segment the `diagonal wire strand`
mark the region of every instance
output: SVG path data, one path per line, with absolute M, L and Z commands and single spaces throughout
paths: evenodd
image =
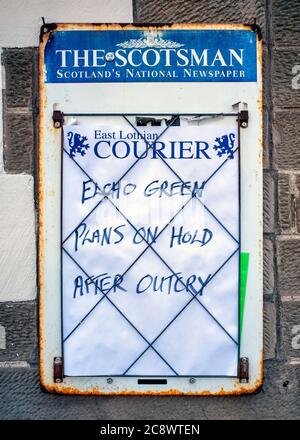
M 203 206 L 214 218 L 220 225 L 230 236 L 236 243 L 240 243 L 239 242 L 230 232 L 223 224 L 208 208 L 197 196 L 196 198 Z M 171 171 L 183 184 L 185 183 L 183 180 L 178 174 L 167 162 L 158 152 L 158 156 Z M 130 120 L 128 120 L 125 115 L 124 117 L 126 120 L 131 126 L 142 138 L 148 146 L 148 142 L 145 138 L 136 127 L 132 124 Z M 217 171 L 222 167 L 220 166 L 214 171 L 213 175 L 215 175 Z M 228 158 L 221 164 L 222 166 L 227 162 Z M 153 146 L 156 141 L 155 142 L 151 144 L 151 148 L 153 148 Z M 191 192 L 193 191 L 190 188 L 186 188 Z M 238 148 L 234 151 L 233 155 L 236 152 Z M 206 184 L 208 180 L 204 182 L 206 186 Z M 163 131 L 163 133 L 161 135 L 165 133 Z
M 168 324 L 168 325 L 161 330 L 161 331 L 151 343 L 152 344 L 154 344 L 161 336 L 172 324 L 178 317 L 191 303 L 196 297 L 196 295 L 193 295 L 193 296 L 185 305 L 173 318 Z M 217 274 L 228 262 L 236 253 L 239 249 L 238 247 L 226 260 L 218 269 L 204 287 L 208 286 L 207 285 Z M 139 356 L 127 369 L 123 374 L 125 375 L 132 367 L 143 355 L 148 349 L 150 347 L 147 347 Z M 237 344 L 237 342 L 230 336 L 231 340 L 235 343 Z
M 161 234 L 170 224 L 174 219 L 186 206 L 192 199 L 194 197 L 196 197 L 198 201 L 200 201 L 203 206 L 205 206 L 201 200 L 199 200 L 197 196 L 191 191 L 192 195 L 192 196 L 181 208 L 175 215 L 160 232 L 156 237 L 156 240 Z M 132 227 L 137 231 L 137 230 L 124 214 L 120 211 L 112 201 L 106 195 L 92 210 L 91 212 L 95 210 L 103 200 L 105 197 L 126 220 L 131 226 Z M 147 239 L 146 241 L 143 236 L 144 241 L 149 245 L 144 249 L 144 251 L 150 246 L 152 249 L 164 263 L 168 266 L 159 254 L 148 244 Z M 93 181 L 83 168 L 72 158 L 73 160 L 87 177 L 92 181 Z M 222 328 L 229 337 L 232 338 L 231 336 L 215 318 L 211 315 Z M 217 170 L 219 170 L 224 164 L 229 159 L 227 158 L 218 168 Z M 132 263 L 134 264 L 141 257 L 144 252 Z M 129 268 L 122 276 L 124 276 L 127 272 L 132 266 L 132 264 Z M 214 214 L 209 210 L 208 210 L 210 214 L 214 217 Z M 168 127 L 161 133 L 161 135 L 166 131 Z M 173 270 L 170 268 L 169 269 L 176 275 Z M 201 305 L 205 308 L 202 304 L 202 303 L 197 299 Z M 86 219 L 90 214 L 90 213 L 85 217 Z M 144 138 L 144 142 L 148 143 Z M 173 172 L 177 175 L 172 169 L 171 167 L 170 167 Z M 139 133 L 141 137 L 143 137 L 139 132 L 137 133 Z M 152 144 L 148 147 L 151 148 Z M 123 117 L 127 120 L 125 116 Z M 131 124 L 129 120 L 127 121 Z M 213 174 L 217 173 L 215 171 Z M 220 223 L 217 218 L 218 223 Z M 65 150 L 66 154 L 69 154 L 66 152 Z M 234 342 L 237 342 L 234 340 L 233 338 Z M 180 179 L 179 175 L 178 178 Z M 93 184 L 97 185 L 96 183 Z M 210 313 L 209 311 L 206 312 Z M 135 128 L 134 125 L 133 128 Z M 108 291 L 107 294 L 109 293 Z
M 153 148 L 153 146 L 162 135 L 167 131 L 169 127 L 175 123 L 178 120 L 179 116 L 178 116 L 171 121 L 170 125 L 165 128 L 155 140 L 152 144 L 148 143 L 140 133 L 138 130 L 138 132 L 146 144 L 147 145 L 146 149 L 142 154 L 126 171 L 118 180 L 116 183 L 117 186 L 121 181 L 131 170 L 141 159 L 144 154 L 151 148 Z M 82 222 L 86 220 L 89 216 L 100 204 L 103 199 L 101 201 L 97 203 L 95 207 L 91 210 L 91 212 L 87 214 L 81 222 L 77 225 L 75 229 L 73 229 L 71 233 L 64 239 L 63 243 L 69 239 L 70 237 L 81 224 Z M 98 189 L 100 189 L 98 183 L 95 183 L 93 179 L 90 178 L 86 172 L 78 163 L 74 158 L 70 156 L 68 152 L 67 152 L 64 147 L 64 150 L 70 159 L 72 159 L 79 167 L 90 180 L 95 184 Z M 104 198 L 108 196 L 110 194 L 106 194 Z M 125 116 L 123 117 L 127 120 Z
M 94 309 L 102 300 L 104 298 L 101 298 L 98 303 L 96 303 L 93 307 L 81 320 L 72 330 L 67 336 L 64 340 L 65 341 L 71 336 L 78 327 L 89 315 Z M 142 256 L 147 250 L 149 246 L 149 245 L 144 248 L 144 249 L 131 264 L 125 271 L 121 276 L 124 277 L 126 274 L 131 268 Z M 178 211 L 173 217 L 171 220 L 172 222 L 176 217 L 192 199 L 191 197 Z M 108 295 L 113 288 L 115 286 L 112 286 L 107 292 L 105 295 Z M 169 223 L 161 230 L 160 234 L 161 233 L 168 227 Z M 62 249 L 67 252 L 65 248 L 63 246 Z
M 222 325 L 211 313 L 198 299 L 197 296 L 203 289 L 214 277 L 224 266 L 231 257 L 236 253 L 238 249 L 237 248 L 231 256 L 227 259 L 211 277 L 205 285 L 198 291 L 191 292 L 190 287 L 188 288 L 176 274 L 167 264 L 150 244 L 145 240 L 147 245 L 143 251 L 129 267 L 122 275 L 122 278 L 127 273 L 136 262 L 146 251 L 150 246 L 154 252 L 176 277 L 179 281 L 192 296 L 192 300 L 196 298 L 199 303 L 219 326 L 230 338 L 234 343 L 237 343 Z M 118 308 L 107 296 L 113 288 L 113 286 L 104 294 L 97 284 L 93 282 L 98 290 L 100 290 L 103 296 L 93 307 L 81 320 L 73 329 L 64 340 L 63 343 L 71 336 L 92 312 L 105 297 L 111 302 L 122 315 L 138 332 L 142 337 L 142 335 L 131 322 Z M 63 249 L 69 256 L 76 265 L 88 276 L 88 275 L 85 271 L 73 257 L 63 248 Z M 181 212 L 193 197 L 190 198 L 180 209 L 174 216 L 172 220 Z M 146 350 L 151 347 L 152 347 L 152 343 L 150 343 L 144 338 L 147 342 L 148 346 Z M 133 228 L 138 232 L 138 231 L 128 220 L 125 216 L 124 217 Z M 168 223 L 159 234 L 159 235 L 168 227 Z M 115 206 L 113 202 L 109 198 L 108 200 Z M 180 312 L 175 316 L 177 317 L 182 312 Z M 180 311 L 182 311 L 187 307 L 185 307 Z M 158 339 L 156 338 L 153 343 Z M 188 305 L 191 301 L 186 304 Z M 117 210 L 119 208 L 115 207 Z M 123 214 L 120 212 L 121 216 Z M 173 318 L 172 322 L 175 320 Z M 163 333 L 161 331 L 160 335 Z M 163 357 L 161 358 L 165 361 Z M 171 368 L 169 364 L 167 365 Z
M 151 249 L 175 276 L 179 281 L 182 285 L 183 284 L 185 288 L 186 286 L 173 270 L 152 246 L 153 240 L 150 244 L 146 239 L 139 231 L 122 212 L 109 198 L 108 200 L 130 225 L 142 238 L 148 245 L 147 247 L 151 248 Z M 196 296 L 196 299 L 199 303 L 204 309 L 212 318 L 232 340 L 234 342 L 237 344 L 237 342 L 230 334 L 222 325 L 211 313 Z M 197 296 L 201 290 L 204 290 L 201 288 L 199 292 L 196 292 Z M 156 241 L 158 237 L 161 233 L 159 233 L 156 237 Z M 187 290 L 193 295 L 194 295 L 188 288 Z M 233 252 L 235 253 L 239 248 L 239 247 Z
M 122 316 L 130 325 L 142 338 L 148 345 L 148 348 L 150 348 L 151 344 L 146 338 L 137 328 L 127 317 L 115 304 L 100 288 L 93 280 L 93 283 L 95 286 L 103 295 L 102 299 L 106 298 L 110 303 Z M 69 257 L 78 267 L 88 278 L 92 278 L 90 276 L 74 258 L 63 248 L 64 251 Z M 178 374 L 174 369 L 163 357 L 154 347 L 151 347 L 176 375 L 178 375 Z M 93 311 L 99 303 L 100 301 L 93 307 Z M 76 327 L 78 328 L 81 323 L 80 321 L 80 324 Z M 65 342 L 67 338 L 63 341 L 64 342 Z
M 192 297 L 187 303 L 176 315 L 169 323 L 151 343 L 144 336 L 134 325 L 126 316 L 114 303 L 108 296 L 109 292 L 114 286 L 106 293 L 102 292 L 102 291 L 95 281 L 92 281 L 96 288 L 102 293 L 102 297 L 84 317 L 69 334 L 63 341 L 64 342 L 73 334 L 82 323 L 92 312 L 99 304 L 104 298 L 108 299 L 108 300 L 122 316 L 137 332 L 145 341 L 148 345 L 148 346 L 141 355 L 141 356 L 151 347 L 168 366 L 178 375 L 173 368 L 153 346 L 154 343 L 163 333 L 178 317 L 196 297 L 200 293 L 203 288 L 207 286 L 217 274 L 227 263 L 239 249 L 238 247 L 223 263 L 216 271 L 202 288 L 196 294 L 192 294 Z M 90 276 L 74 258 L 63 248 L 64 251 L 69 257 L 88 278 L 92 278 Z M 235 344 L 237 342 L 225 331 L 226 333 Z M 138 357 L 133 363 L 126 371 L 123 375 L 124 375 L 138 359 Z M 187 291 L 189 290 L 186 285 L 179 279 Z M 132 267 L 135 263 L 130 266 Z M 147 246 L 146 250 L 149 248 Z
M 181 207 L 173 216 L 169 223 L 167 223 L 165 227 L 161 230 L 159 234 L 163 233 L 164 230 L 169 226 L 170 222 L 172 222 L 192 199 L 192 196 L 185 204 L 181 206 Z M 144 249 L 130 265 L 121 276 L 124 277 L 126 274 L 132 267 L 144 254 L 147 250 L 149 246 L 149 245 L 144 248 Z M 65 342 L 77 328 L 94 309 L 101 301 L 103 299 L 101 298 L 98 303 L 96 303 L 93 307 L 84 317 L 79 323 L 68 335 L 64 340 Z M 106 295 L 108 295 L 113 288 L 115 286 L 113 286 L 107 291 Z M 65 251 L 67 250 L 63 247 L 61 248 Z
M 143 136 L 129 120 L 123 115 L 126 120 L 137 132 L 147 145 L 145 152 L 141 155 L 121 177 L 118 181 L 119 183 L 125 175 L 128 174 L 133 167 L 150 148 L 153 148 L 153 144 L 157 143 L 158 138 L 150 145 Z M 132 264 L 123 275 L 128 271 L 149 247 L 150 247 L 160 259 L 178 279 L 183 284 L 187 291 L 189 291 L 185 285 L 172 269 L 168 265 L 150 244 L 142 237 L 148 245 L 144 250 L 144 251 Z M 122 212 L 117 208 L 106 194 L 95 206 L 79 224 L 79 225 L 107 198 L 109 201 L 134 229 L 138 232 L 138 231 Z M 225 227 L 203 203 L 197 196 L 196 198 L 205 208 L 237 243 L 239 243 Z M 205 307 L 197 297 L 196 299 L 198 302 L 221 327 L 226 334 L 236 343 L 236 342 L 226 330 Z M 107 298 L 119 311 L 122 315 L 138 332 L 146 341 L 148 345 L 145 351 L 151 347 L 154 349 L 152 346 L 127 318 L 114 304 L 109 298 Z M 169 164 L 165 162 L 164 158 L 158 155 L 179 180 L 183 181 L 180 177 Z M 205 182 L 206 183 L 211 179 L 228 160 L 228 157 L 214 172 Z M 89 314 L 99 303 L 99 301 L 93 308 L 80 322 L 67 337 L 65 340 L 74 332 Z M 172 124 L 180 117 L 178 115 L 166 129 L 162 131 L 159 137 L 161 137 Z M 72 158 L 84 174 L 92 181 L 93 181 L 83 168 Z M 193 296 L 187 305 L 181 310 L 183 311 L 186 307 L 204 287 L 204 285 L 196 295 L 194 293 L 190 292 Z M 191 190 L 192 196 L 188 201 L 178 212 L 180 212 L 195 195 Z M 76 261 L 71 257 L 67 251 L 63 248 L 64 250 L 75 263 L 83 270 Z M 175 370 L 169 365 L 161 355 L 157 352 L 160 356 L 176 374 Z M 78 227 L 78 225 L 64 241 L 65 242 L 73 233 Z M 105 294 L 100 290 L 103 295 L 102 299 L 108 295 L 109 291 Z M 236 253 L 239 248 L 238 247 L 229 258 L 229 259 Z M 139 358 L 126 370 L 125 374 Z M 170 220 L 167 224 L 160 233 L 170 224 Z M 176 316 L 167 327 L 175 320 L 178 314 Z M 222 265 L 214 275 L 224 266 Z M 154 343 L 162 333 L 152 342 Z M 64 149 L 65 153 L 69 156 L 68 152 Z M 99 188 L 97 182 L 96 184 L 97 188 Z M 171 220 L 172 221 L 178 213 Z M 212 277 L 207 283 L 211 281 Z M 234 153 L 238 150 L 236 149 Z

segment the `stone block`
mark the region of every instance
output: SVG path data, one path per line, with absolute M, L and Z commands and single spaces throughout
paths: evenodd
M 300 23 L 299 19 L 300 13 L 300 2 L 293 0 L 272 0 L 272 17 L 273 37 L 275 45 L 300 45 Z
M 275 207 L 274 196 L 274 180 L 272 174 L 264 171 L 263 182 L 263 228 L 265 233 L 270 233 L 274 232 L 275 227 L 274 222 Z
M 278 179 L 278 205 L 279 225 L 281 233 L 290 233 L 292 225 L 291 223 L 292 217 L 291 205 L 292 199 L 291 201 L 290 182 L 290 176 L 285 174 L 279 174 Z
M 274 117 L 273 126 L 273 140 L 275 151 L 276 161 L 276 167 L 280 170 L 300 170 L 300 150 L 299 146 L 300 130 L 300 109 L 296 111 L 276 112 Z M 299 91 L 299 97 L 300 95 L 300 89 Z
M 300 300 L 298 296 L 298 299 L 289 301 L 283 301 L 281 311 L 282 335 L 284 354 L 289 358 L 299 358 L 299 366 L 300 364 Z
M 32 100 L 32 89 L 33 67 L 33 50 L 30 48 L 23 48 L 21 49 L 4 49 L 2 57 L 2 63 L 4 64 L 5 74 L 5 104 L 6 108 L 17 107 L 31 108 Z
M 278 264 L 279 286 L 278 285 L 281 295 L 287 295 L 291 296 L 300 294 L 300 269 L 299 271 L 300 263 L 300 238 L 298 239 L 279 239 L 277 242 L 277 258 Z
M 7 173 L 15 173 L 13 174 L 26 173 L 31 174 L 33 173 L 34 163 L 33 151 L 34 147 L 33 132 L 33 122 L 31 113 L 12 113 L 6 112 L 5 116 L 4 131 L 4 168 Z
M 5 342 L 5 349 L 0 349 L 0 361 L 29 361 L 32 357 L 36 341 L 37 326 L 36 311 L 36 302 L 14 302 L 0 303 L 0 325 L 5 328 L 6 341 Z
M 268 302 L 264 302 L 264 313 L 263 317 L 264 327 L 264 360 L 275 359 L 276 349 L 277 336 L 276 329 L 276 311 L 275 304 Z
M 264 31 L 265 25 L 265 2 L 262 0 L 252 0 L 246 1 L 238 0 L 233 3 L 229 0 L 216 0 L 212 2 L 208 2 L 204 0 L 185 0 L 184 2 L 180 0 L 162 2 L 158 0 L 135 0 L 133 3 L 134 17 L 134 21 L 139 22 L 168 23 L 184 22 L 205 23 L 239 23 L 252 22 L 255 16 L 258 23 Z
M 298 49 L 284 48 L 277 48 L 273 50 L 272 58 L 273 62 L 272 71 L 272 86 L 274 110 L 294 108 L 300 108 L 300 52 Z M 295 76 L 297 73 L 294 66 L 299 66 L 299 88 L 295 89 L 296 81 Z M 291 122 L 294 123 L 293 119 Z
M 263 246 L 263 288 L 264 294 L 273 294 L 274 290 L 274 247 L 272 241 L 269 239 L 264 239 Z

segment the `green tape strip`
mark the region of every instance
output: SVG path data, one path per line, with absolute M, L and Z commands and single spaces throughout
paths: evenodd
M 242 335 L 244 311 L 246 293 L 247 281 L 248 274 L 249 260 L 250 255 L 249 253 L 241 252 L 240 255 L 240 335 Z

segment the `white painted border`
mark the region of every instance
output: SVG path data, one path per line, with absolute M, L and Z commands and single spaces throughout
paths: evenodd
M 40 70 L 41 103 L 39 161 L 39 277 L 40 299 L 40 361 L 41 383 L 49 391 L 61 393 L 96 394 L 230 394 L 251 393 L 258 389 L 262 382 L 262 349 L 263 333 L 262 328 L 263 298 L 262 275 L 262 98 L 261 42 L 257 40 L 258 58 L 258 79 L 257 83 L 162 83 L 134 83 L 86 84 L 79 86 L 75 84 L 44 84 L 43 57 L 44 47 L 47 37 L 45 35 L 41 50 Z M 168 385 L 146 386 L 138 386 L 136 378 L 114 378 L 113 383 L 108 385 L 106 378 L 97 377 L 79 378 L 64 378 L 63 383 L 53 383 L 53 357 L 61 355 L 60 265 L 60 130 L 53 129 L 52 114 L 54 106 L 67 113 L 77 112 L 130 113 L 207 113 L 232 112 L 232 104 L 240 101 L 247 102 L 250 120 L 248 129 L 241 129 L 241 252 L 250 252 L 250 259 L 241 346 L 241 356 L 249 357 L 250 369 L 249 384 L 240 384 L 238 379 L 226 378 L 198 378 L 192 385 L 187 378 L 168 378 Z M 173 25 L 175 29 L 249 29 L 249 27 L 241 25 Z M 76 25 L 60 25 L 56 31 L 76 29 Z M 100 29 L 101 26 L 81 25 L 80 29 Z M 101 27 L 107 29 L 119 29 L 118 25 Z M 127 29 L 136 29 L 133 25 Z
M 5 87 L 5 74 L 4 67 L 1 62 L 2 60 L 2 49 L 0 46 L 0 174 L 4 173 L 4 166 L 3 147 L 4 143 L 3 132 L 3 90 Z

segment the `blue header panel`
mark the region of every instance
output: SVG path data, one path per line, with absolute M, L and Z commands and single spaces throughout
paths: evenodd
M 136 30 L 109 30 L 83 31 L 55 31 L 45 47 L 46 83 L 147 82 L 256 82 L 257 76 L 256 33 L 249 30 L 166 30 L 162 31 Z

